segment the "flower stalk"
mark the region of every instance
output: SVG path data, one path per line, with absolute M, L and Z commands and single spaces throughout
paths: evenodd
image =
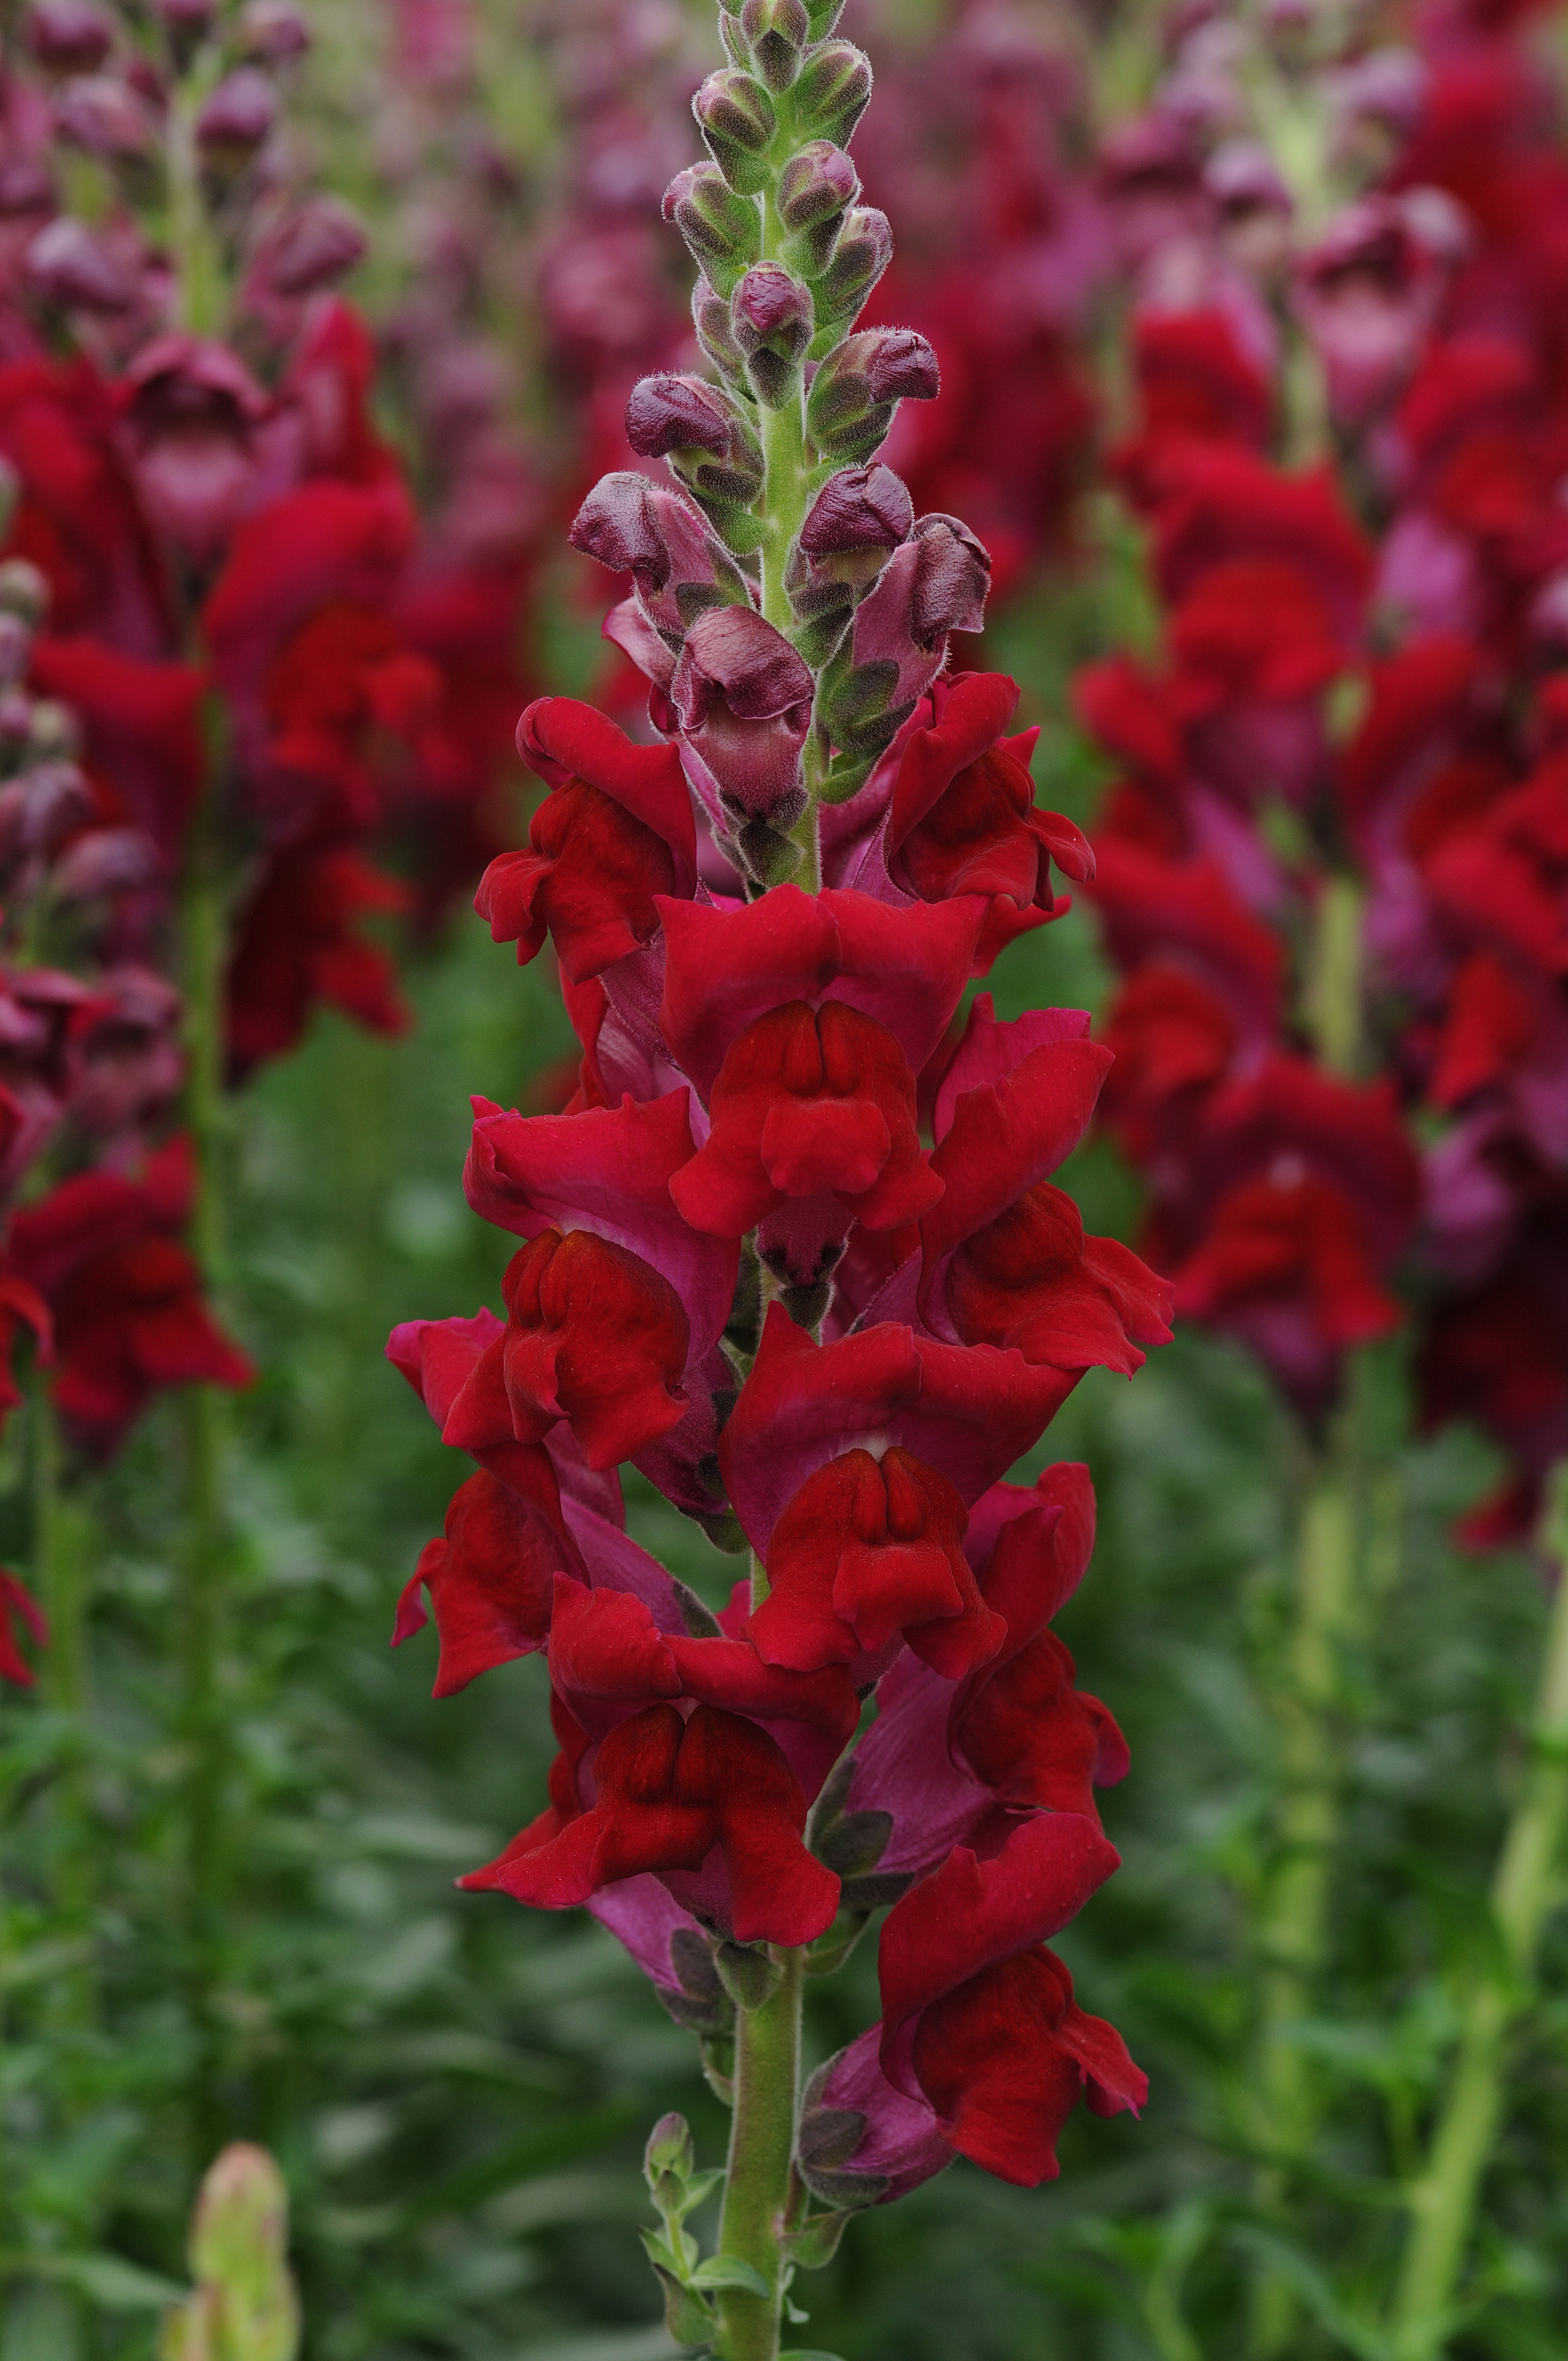
M 786 2275 L 783 2248 L 788 2210 L 798 2112 L 805 1952 L 796 1947 L 777 1953 L 778 1982 L 758 2006 L 737 2011 L 734 2105 L 719 2242 L 722 2253 L 750 2265 L 768 2285 L 766 2296 L 744 2286 L 721 2290 L 718 2301 L 723 2329 L 718 2350 L 723 2361 L 773 2361 L 777 2351 L 782 2304 Z
M 1568 1823 L 1568 1467 L 1558 1466 L 1551 1490 L 1544 1542 L 1556 1567 L 1528 1758 L 1491 1890 L 1491 1912 L 1497 1940 L 1492 1960 L 1474 1982 L 1465 1999 L 1459 2042 L 1432 2136 L 1426 2169 L 1410 2191 L 1410 2223 L 1389 2335 L 1393 2361 L 1430 2361 L 1445 2351 L 1457 2325 L 1456 2297 L 1474 2232 L 1478 2196 L 1505 2114 L 1508 2070 L 1515 2035 L 1531 2003 L 1543 1929 L 1557 1895 L 1563 1834 Z

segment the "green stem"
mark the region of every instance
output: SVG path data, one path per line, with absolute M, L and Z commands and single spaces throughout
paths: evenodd
M 1427 2361 L 1444 2351 L 1452 2330 L 1454 2298 L 1472 2234 L 1477 2197 L 1503 2117 L 1511 2036 L 1530 2001 L 1543 1928 L 1554 1897 L 1555 1872 L 1568 1815 L 1568 1467 L 1559 1467 L 1553 1486 L 1553 1516 L 1548 1542 L 1560 1567 L 1547 1631 L 1530 1756 L 1494 1881 L 1491 1902 L 1501 1957 L 1476 1980 L 1467 1998 L 1457 2055 L 1431 2143 L 1427 2169 L 1410 2193 L 1411 2221 L 1393 2316 L 1391 2349 L 1398 2361 Z
M 1259 2135 L 1276 2159 L 1261 2173 L 1255 2197 L 1265 2214 L 1282 2211 L 1296 2169 L 1310 2149 L 1319 2119 L 1318 2081 L 1295 2030 L 1312 2006 L 1328 1945 L 1330 1877 L 1341 1812 L 1340 1653 L 1354 1610 L 1357 1567 L 1357 1534 L 1352 1479 L 1351 1420 L 1342 1416 L 1305 1494 L 1298 1533 L 1295 1607 L 1279 1692 L 1269 1703 L 1278 1735 L 1278 1795 L 1273 1832 L 1274 1867 L 1266 1888 L 1256 1935 L 1260 1965 L 1259 2019 L 1253 2080 Z M 1294 2332 L 1295 2299 L 1286 2281 L 1266 2269 L 1254 2288 L 1249 2350 L 1261 2359 L 1286 2351 Z
M 91 1591 L 92 1525 L 86 1510 L 63 1492 L 60 1433 L 52 1401 L 41 1381 L 33 1400 L 32 1487 L 37 1589 L 49 1621 L 49 1645 L 40 1660 L 39 1688 L 60 1724 L 53 1799 L 50 1895 L 58 1927 L 85 1948 L 93 1927 L 96 1883 L 91 1787 L 88 1620 Z M 64 1970 L 52 1993 L 51 2012 L 60 2027 L 77 2036 L 90 2029 L 96 2015 L 95 1977 L 86 1958 Z
M 179 1559 L 179 1719 L 186 1764 L 182 1810 L 185 1894 L 185 1982 L 195 2051 L 189 2105 L 192 2161 L 203 2170 L 221 2140 L 220 2031 L 214 2002 L 222 1971 L 226 1804 L 230 1757 L 221 1679 L 224 1595 L 228 1567 L 228 1534 L 223 1489 L 229 1403 L 219 1389 L 198 1385 L 188 1389 L 182 1403 L 185 1446 L 185 1526 Z M 225 907 L 208 810 L 193 829 L 180 910 L 184 994 L 186 1064 L 184 1111 L 197 1172 L 190 1239 L 209 1289 L 221 1279 L 224 1265 L 223 1174 L 225 1109 L 222 1075 Z
M 804 1953 L 795 1949 L 780 1954 L 783 1973 L 778 1987 L 761 2007 L 738 2011 L 733 2116 L 719 2249 L 756 2268 L 771 2290 L 766 2298 L 739 2288 L 721 2291 L 718 2301 L 723 2327 L 717 2350 L 724 2361 L 776 2361 L 782 2303 L 783 2262 L 780 2243 L 789 2203 L 798 2098 Z

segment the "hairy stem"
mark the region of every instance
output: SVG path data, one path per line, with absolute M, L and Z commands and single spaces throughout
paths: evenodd
M 757 2009 L 738 2011 L 733 2120 L 720 2235 L 720 2251 L 752 2266 L 770 2288 L 767 2298 L 741 2289 L 725 2290 L 718 2299 L 723 2325 L 718 2350 L 724 2361 L 773 2361 L 778 2351 L 783 2269 L 780 2239 L 788 2209 L 798 2099 L 804 1953 L 795 1949 L 782 1953 L 782 1979 L 771 1997 Z
M 1469 2246 L 1479 2191 L 1503 2119 L 1512 2034 L 1530 1998 L 1541 1937 L 1552 1904 L 1568 1803 L 1568 1467 L 1558 1467 L 1550 1543 L 1560 1567 L 1548 1627 L 1529 1761 L 1505 1838 L 1490 1898 L 1501 1954 L 1474 1984 L 1467 1997 L 1458 2048 L 1423 2172 L 1410 2194 L 1411 2220 L 1393 2316 L 1391 2350 L 1398 2361 L 1431 2361 L 1448 2344 L 1455 2293 Z
M 1256 2194 L 1261 2211 L 1275 2214 L 1285 2203 L 1294 2169 L 1310 2149 L 1319 2116 L 1316 2077 L 1293 2032 L 1311 2007 L 1327 1949 L 1331 1868 L 1341 1811 L 1340 1651 L 1353 1610 L 1357 1570 L 1357 1535 L 1352 1481 L 1350 1421 L 1342 1418 L 1305 1493 L 1298 1532 L 1294 1612 L 1278 1692 L 1268 1703 L 1278 1734 L 1277 1803 L 1273 1833 L 1274 1866 L 1266 1885 L 1256 1932 L 1260 1972 L 1259 2017 L 1253 2081 L 1260 2136 L 1276 2159 L 1261 2173 Z M 1294 2331 L 1295 2299 L 1278 2275 L 1266 2270 L 1254 2287 L 1249 2350 L 1261 2360 L 1288 2350 Z

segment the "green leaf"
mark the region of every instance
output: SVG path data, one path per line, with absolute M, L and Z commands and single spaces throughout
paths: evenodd
M 689 2268 L 682 2258 L 678 2257 L 669 2244 L 654 2231 L 640 2226 L 638 2234 L 649 2260 L 656 2271 L 673 2278 L 685 2285 L 689 2278 Z
M 767 2299 L 771 2292 L 766 2281 L 753 2267 L 739 2258 L 720 2254 L 710 2257 L 693 2272 L 689 2282 L 692 2286 L 706 2289 L 740 2289 Z
M 693 2175 L 687 2181 L 680 2208 L 680 2218 L 684 2219 L 699 2206 L 726 2179 L 726 2168 L 711 2168 Z
M 109 2253 L 54 2254 L 23 2252 L 5 2255 L 0 2260 L 7 2276 L 31 2276 L 49 2279 L 72 2288 L 107 2311 L 156 2310 L 179 2301 L 189 2291 L 181 2285 Z
M 845 2227 L 852 2217 L 851 2210 L 842 2210 L 812 2217 L 786 2235 L 784 2243 L 789 2260 L 800 2268 L 813 2270 L 823 2268 L 832 2259 L 838 2248 Z

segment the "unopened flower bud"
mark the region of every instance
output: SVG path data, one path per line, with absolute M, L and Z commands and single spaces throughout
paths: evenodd
M 771 408 L 780 408 L 797 386 L 801 363 L 812 335 L 815 317 L 810 291 L 777 264 L 763 263 L 749 270 L 737 285 L 729 306 L 734 340 L 745 357 L 749 378 L 759 399 Z
M 759 74 L 773 92 L 788 90 L 800 71 L 801 60 L 810 38 L 810 22 L 805 0 L 744 0 L 739 16 L 741 30 Z
M 795 120 L 801 133 L 824 139 L 846 148 L 872 93 L 872 75 L 870 61 L 862 51 L 846 40 L 823 41 L 809 56 L 793 91 Z
M 670 2113 L 661 2117 L 651 2131 L 644 2153 L 643 2172 L 651 2187 L 663 2174 L 670 2173 L 681 2180 L 690 2180 L 696 2169 L 696 2150 L 688 2124 L 678 2113 Z
M 243 67 L 224 78 L 200 109 L 196 126 L 197 137 L 203 148 L 247 156 L 260 147 L 271 130 L 277 111 L 277 94 L 268 77 L 256 67 Z
M 784 257 L 808 278 L 817 279 L 830 264 L 848 209 L 861 192 L 858 175 L 849 155 L 828 141 L 817 139 L 791 158 L 781 174 L 776 197 L 780 218 L 791 239 Z
M 55 128 L 61 138 L 93 155 L 107 159 L 138 157 L 146 152 L 151 144 L 152 129 L 147 112 L 135 92 L 125 82 L 106 74 L 77 77 L 63 84 L 54 103 Z
M 893 259 L 893 230 L 885 214 L 874 207 L 856 207 L 848 214 L 827 269 L 814 286 L 818 316 L 818 357 L 837 341 L 840 324 L 853 321 Z
M 113 44 L 113 26 L 104 12 L 90 0 L 37 0 L 27 12 L 26 27 L 27 43 L 34 57 L 49 70 L 61 73 L 91 74 L 103 62 Z
M 240 15 L 238 26 L 239 45 L 246 55 L 268 63 L 277 63 L 302 55 L 311 45 L 310 30 L 293 0 L 247 0 Z
M 738 380 L 744 373 L 744 358 L 735 342 L 730 324 L 729 303 L 707 277 L 699 275 L 693 289 L 692 312 L 695 329 L 703 352 L 723 376 Z
M 763 480 L 763 457 L 758 439 L 731 400 L 701 379 L 662 374 L 640 380 L 628 401 L 625 423 L 629 445 L 641 457 L 666 456 L 698 496 L 746 507 L 756 498 Z
M 927 340 L 914 330 L 880 328 L 851 335 L 823 364 L 814 378 L 807 401 L 807 432 L 822 456 L 849 463 L 870 458 L 886 437 L 899 399 L 934 400 L 940 387 L 936 354 Z
M 311 198 L 285 222 L 269 243 L 265 262 L 266 278 L 274 291 L 286 298 L 298 299 L 327 286 L 356 266 L 367 249 L 367 235 L 357 216 L 345 205 L 329 195 Z
M 59 760 L 35 765 L 0 786 L 0 858 L 7 866 L 20 860 L 40 857 L 47 860 L 93 817 L 94 796 L 82 773 L 73 762 Z
M 770 176 L 763 155 L 774 135 L 778 122 L 772 97 L 760 80 L 737 69 L 722 69 L 709 75 L 693 97 L 693 111 L 711 155 L 733 190 L 750 195 L 766 187 Z
M 938 512 L 924 516 L 916 522 L 911 537 L 920 552 L 910 598 L 910 620 L 913 636 L 923 648 L 932 649 L 952 631 L 977 632 L 982 629 L 984 604 L 990 583 L 991 557 L 987 548 L 960 519 Z
M 195 52 L 211 29 L 215 16 L 215 0 L 155 0 L 154 14 L 164 28 L 178 72 L 187 69 Z
M 696 263 L 721 296 L 728 296 L 743 270 L 759 257 L 761 243 L 761 220 L 753 199 L 738 193 L 714 164 L 688 166 L 671 181 L 662 200 L 663 217 L 677 225 Z
M 121 258 L 83 221 L 62 214 L 48 224 L 27 246 L 25 269 L 33 290 L 45 300 L 65 308 L 108 313 L 126 312 L 136 302 L 137 280 Z
M 287 2190 L 276 2164 L 265 2149 L 237 2142 L 221 2153 L 203 2181 L 192 2227 L 191 2261 L 197 2286 L 196 2296 L 169 2317 L 165 2330 L 166 2346 L 179 2361 L 200 2361 L 200 2356 L 221 2354 L 236 2361 L 292 2361 L 298 2350 L 300 2325 L 298 2299 L 287 2260 Z
M 36 629 L 43 618 L 49 605 L 49 585 L 41 571 L 27 559 L 11 558 L 0 563 L 0 611 L 17 617 L 30 628 Z
M 890 551 L 908 537 L 914 523 L 913 503 L 906 486 L 892 469 L 881 464 L 841 471 L 826 485 L 810 509 L 800 533 L 800 547 L 807 556 L 818 560 L 853 554 Z
M 626 470 L 604 477 L 582 504 L 568 535 L 573 547 L 617 572 L 631 572 L 642 614 L 673 652 L 695 620 L 707 609 L 731 603 L 750 608 L 751 589 L 738 566 L 696 510 L 678 491 Z

